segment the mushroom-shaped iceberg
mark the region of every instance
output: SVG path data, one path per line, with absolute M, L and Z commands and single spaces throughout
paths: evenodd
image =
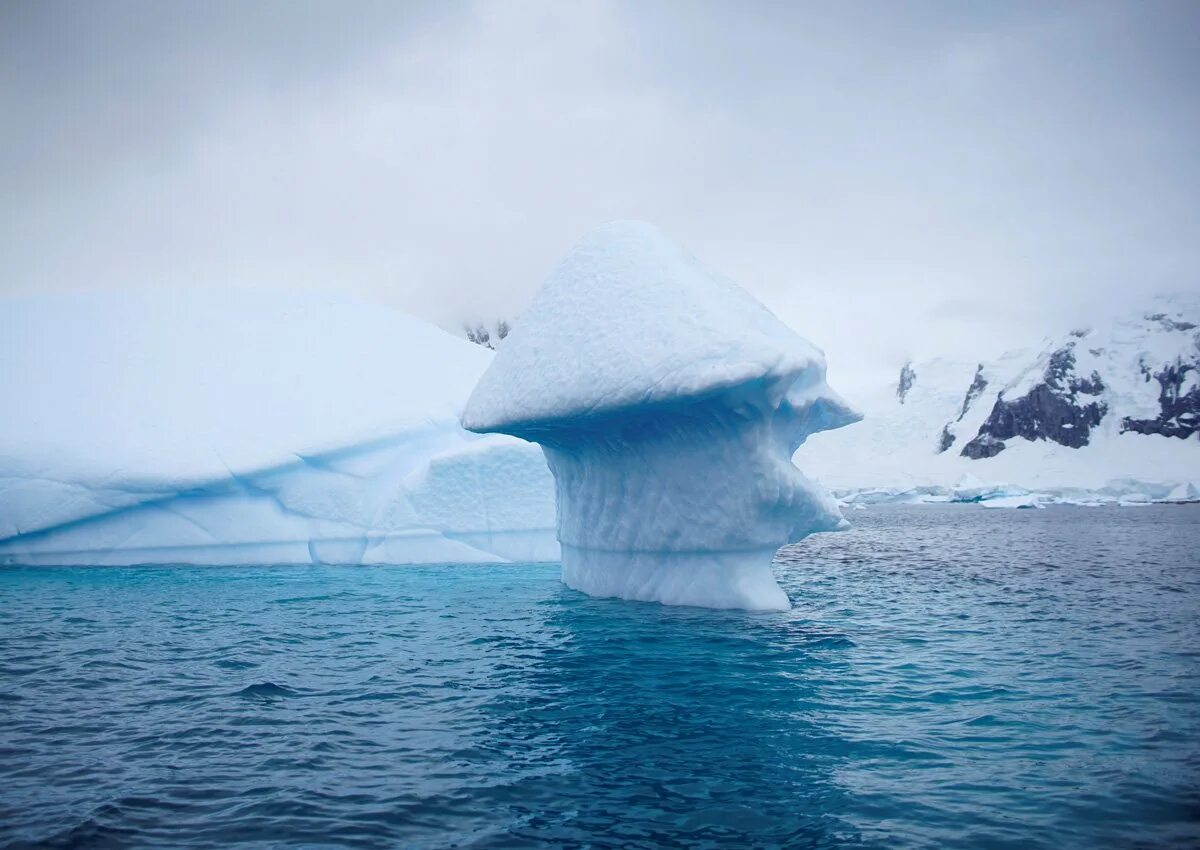
M 826 385 L 824 355 L 738 286 L 713 273 L 649 224 L 619 221 L 602 227 L 584 238 L 550 276 L 477 384 L 463 412 L 463 425 L 472 431 L 505 433 L 540 443 L 555 480 L 564 583 L 592 595 L 719 608 L 786 609 L 790 603 L 771 572 L 771 559 L 777 548 L 813 533 L 846 527 L 834 499 L 791 464 L 791 456 L 809 434 L 846 425 L 860 418 Z

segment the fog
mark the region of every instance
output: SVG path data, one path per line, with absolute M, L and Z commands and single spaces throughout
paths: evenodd
M 0 9 L 0 291 L 159 286 L 311 288 L 355 292 L 455 328 L 463 322 L 516 317 L 555 262 L 588 229 L 616 217 L 653 220 L 707 262 L 747 288 L 830 354 L 832 379 L 854 391 L 891 374 L 908 356 L 986 357 L 1162 291 L 1200 289 L 1200 5 L 1193 3 L 926 3 L 484 2 L 480 3 L 108 2 L 77 4 L 3 0 Z

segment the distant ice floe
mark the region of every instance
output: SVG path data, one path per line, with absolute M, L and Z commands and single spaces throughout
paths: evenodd
M 540 443 L 555 478 L 564 583 L 593 595 L 721 608 L 786 609 L 790 604 L 771 573 L 772 554 L 781 546 L 814 533 L 846 526 L 834 500 L 793 465 L 789 458 L 810 434 L 854 422 L 859 416 L 826 385 L 824 355 L 737 286 L 712 273 L 649 224 L 618 221 L 587 235 L 551 275 L 481 378 L 464 411 L 463 423 L 470 431 L 503 433 Z
M 925 485 L 913 487 L 882 487 L 835 491 L 840 504 L 854 507 L 885 504 L 975 503 L 988 508 L 1038 508 L 1056 504 L 1082 506 L 1170 504 L 1200 501 L 1200 487 L 1194 482 L 1181 483 L 1144 481 L 1134 478 L 1114 479 L 1097 488 L 1056 487 L 1033 490 L 1008 484 L 985 484 L 972 476 L 965 476 L 955 487 Z

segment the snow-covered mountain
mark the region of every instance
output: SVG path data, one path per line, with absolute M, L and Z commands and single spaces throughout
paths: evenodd
M 1075 500 L 1200 498 L 1200 298 L 1155 299 L 1148 310 L 1093 326 L 1076 328 L 1038 349 L 1017 350 L 978 363 L 939 359 L 903 364 L 896 382 L 859 401 L 867 414 L 865 422 L 837 432 L 816 435 L 798 453 L 796 462 L 836 490 L 859 499 L 870 498 L 864 491 L 878 489 L 877 498 L 904 493 L 905 498 L 1033 491 Z

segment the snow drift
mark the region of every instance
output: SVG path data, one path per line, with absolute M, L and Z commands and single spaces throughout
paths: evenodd
M 580 242 L 546 282 L 477 385 L 463 414 L 463 425 L 471 431 L 502 433 L 541 443 L 555 480 L 564 583 L 588 594 L 713 607 L 784 609 L 789 603 L 770 571 L 775 549 L 812 533 L 845 525 L 833 499 L 791 464 L 791 455 L 810 433 L 844 425 L 858 418 L 826 384 L 824 356 L 738 287 L 714 275 L 648 224 L 621 221 L 599 229 Z
M 509 437 L 480 438 L 462 430 L 457 421 L 462 402 L 490 361 L 491 353 L 415 319 L 363 301 L 313 294 L 236 291 L 222 293 L 133 291 L 8 298 L 0 308 L 0 386 L 7 408 L 0 420 L 0 563 L 94 563 L 431 562 L 558 560 L 550 475 L 537 448 Z

